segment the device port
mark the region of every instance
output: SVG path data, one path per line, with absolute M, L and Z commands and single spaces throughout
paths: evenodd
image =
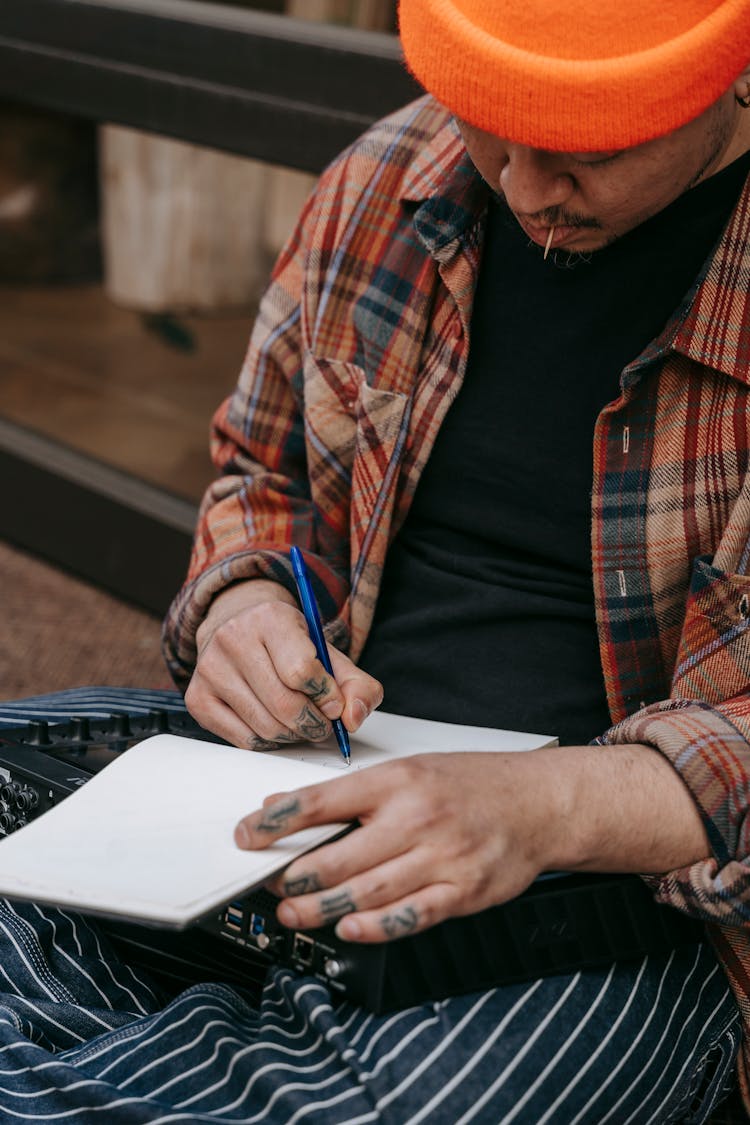
M 0 798 L 10 806 L 14 806 L 18 794 L 20 791 L 21 787 L 16 781 L 8 781 L 0 789 Z
M 243 911 L 241 903 L 233 902 L 226 907 L 223 920 L 225 926 L 234 932 L 240 932 L 242 927 Z
M 265 916 L 256 913 L 252 913 L 250 917 L 249 931 L 254 937 L 265 932 Z
M 27 811 L 32 810 L 39 804 L 39 798 L 37 792 L 30 787 L 24 787 L 18 794 L 16 800 L 16 806 L 21 811 Z
M 313 939 L 301 933 L 295 933 L 293 941 L 292 952 L 292 957 L 303 966 L 308 967 L 312 965 L 314 950 L 314 943 Z

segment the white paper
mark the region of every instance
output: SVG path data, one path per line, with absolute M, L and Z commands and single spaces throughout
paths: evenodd
M 322 743 L 306 743 L 273 750 L 274 757 L 281 756 L 312 763 L 321 764 L 343 771 L 361 769 L 390 759 L 428 752 L 476 751 L 499 752 L 523 751 L 554 745 L 557 741 L 553 736 L 452 724 L 397 715 L 376 711 L 367 718 L 355 735 L 351 737 L 351 766 L 346 766 L 334 737 Z
M 262 883 L 296 857 L 341 831 L 343 824 L 305 830 L 275 843 L 265 851 L 246 852 L 234 845 L 233 830 L 239 819 L 258 808 L 267 795 L 331 778 L 332 770 L 347 769 L 334 742 L 320 746 L 305 744 L 264 754 L 172 735 L 156 735 L 129 749 L 69 797 L 0 844 L 0 893 L 4 895 L 166 926 L 185 926 L 239 894 Z M 392 758 L 426 751 L 531 749 L 555 742 L 550 738 L 422 721 L 375 712 L 351 740 L 353 769 Z

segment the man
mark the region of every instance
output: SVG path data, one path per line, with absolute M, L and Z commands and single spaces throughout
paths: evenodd
M 360 820 L 356 835 L 292 864 L 279 917 L 289 926 L 316 926 L 341 913 L 337 932 L 352 941 L 378 941 L 506 900 L 548 868 L 672 873 L 657 882 L 661 897 L 708 920 L 738 923 L 745 917 L 744 805 L 729 812 L 748 773 L 745 718 L 748 660 L 728 634 L 747 620 L 742 551 L 748 532 L 737 503 L 745 485 L 747 351 L 738 350 L 745 297 L 717 287 L 716 270 L 739 270 L 746 228 L 738 226 L 750 147 L 748 11 L 737 5 L 669 4 L 657 21 L 650 7 L 623 15 L 609 4 L 453 5 L 414 1 L 401 5 L 401 33 L 409 66 L 450 114 L 429 100 L 394 117 L 326 174 L 276 272 L 237 392 L 217 417 L 215 455 L 222 474 L 206 500 L 189 584 L 174 608 L 168 633 L 176 672 L 193 673 L 185 698 L 198 719 L 241 746 L 328 733 L 327 720 L 339 716 L 354 731 L 385 690 L 385 708 L 458 721 L 561 732 L 561 750 L 493 759 L 420 759 L 293 795 L 281 805 L 284 832 L 329 819 Z M 293 541 L 306 548 L 334 645 L 334 683 L 317 663 L 297 606 L 285 552 Z M 745 937 L 718 938 L 736 991 L 744 999 Z M 264 846 L 257 812 L 237 829 L 240 846 Z M 705 608 L 720 588 L 726 620 Z M 598 736 L 613 748 L 581 747 Z
M 282 876 L 279 918 L 292 927 L 331 921 L 348 941 L 380 942 L 514 897 L 545 869 L 649 873 L 660 898 L 710 923 L 710 944 L 378 1016 L 336 1002 L 317 981 L 272 972 L 259 1011 L 228 986 L 202 983 L 165 1004 L 106 946 L 99 930 L 61 913 L 3 906 L 2 1093 L 7 1119 L 302 1122 L 704 1122 L 727 1088 L 748 1017 L 747 868 L 749 537 L 747 416 L 750 122 L 750 0 L 646 0 L 502 3 L 401 0 L 401 30 L 407 61 L 430 95 L 381 123 L 326 172 L 276 268 L 235 396 L 217 414 L 214 453 L 221 474 L 204 501 L 189 578 L 173 606 L 164 632 L 170 664 L 199 720 L 238 745 L 261 748 L 298 737 L 324 737 L 337 716 L 354 732 L 375 706 L 439 719 L 559 733 L 561 747 L 519 755 L 424 755 L 272 799 L 237 825 L 237 845 L 255 848 L 308 823 L 354 820 L 353 833 L 294 862 Z M 295 599 L 287 552 L 293 542 L 304 549 L 329 632 L 334 678 L 319 665 Z

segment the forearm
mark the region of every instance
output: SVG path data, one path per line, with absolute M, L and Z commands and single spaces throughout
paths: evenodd
M 550 822 L 558 839 L 548 840 L 544 846 L 551 849 L 552 866 L 572 870 L 660 873 L 689 865 L 710 855 L 711 850 L 703 821 L 691 794 L 671 764 L 659 752 L 646 745 L 628 744 L 606 747 L 562 747 L 535 752 L 534 759 L 543 799 L 554 812 Z

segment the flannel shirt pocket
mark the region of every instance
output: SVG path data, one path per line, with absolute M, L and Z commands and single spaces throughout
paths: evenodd
M 716 706 L 750 690 L 750 576 L 725 572 L 713 566 L 709 558 L 704 556 L 695 560 L 672 684 L 671 697 L 694 699 Z
M 318 358 L 307 352 L 304 361 L 304 417 L 310 469 L 325 472 L 325 467 L 349 483 L 356 448 L 357 407 L 361 385 L 365 378 L 364 372 L 359 366 L 349 362 Z
M 309 352 L 305 358 L 305 430 L 308 449 L 308 465 L 313 498 L 329 519 L 335 521 L 341 534 L 348 534 L 350 515 L 354 526 L 369 522 L 385 478 L 386 469 L 395 452 L 407 402 L 407 396 L 369 385 L 363 368 L 352 362 L 316 357 Z

